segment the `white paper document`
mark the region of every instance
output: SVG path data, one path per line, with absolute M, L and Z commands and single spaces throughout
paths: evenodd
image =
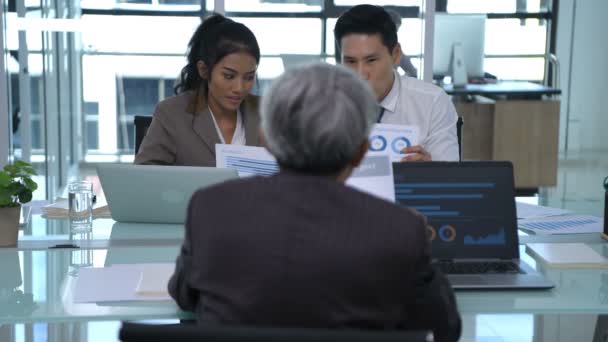
M 419 144 L 419 128 L 415 126 L 399 125 L 389 124 L 376 124 L 373 129 L 370 135 L 370 151 L 384 153 L 389 155 L 392 161 L 400 161 L 405 156 L 402 152 L 403 148 L 413 146 Z
M 377 153 L 369 152 L 366 156 L 359 167 L 355 169 L 352 175 L 348 179 L 346 184 L 375 196 L 385 199 L 395 203 L 395 196 L 394 181 L 392 169 L 392 164 L 389 155 Z
M 554 267 L 566 267 L 589 268 L 604 268 L 608 267 L 608 260 L 590 247 L 583 243 L 529 243 L 527 246 L 527 252 L 536 259 Z
M 562 215 L 558 216 L 542 217 L 518 220 L 518 228 L 533 232 L 539 235 L 562 234 L 589 233 L 598 233 L 603 231 L 603 218 L 584 215 Z
M 265 148 L 261 147 L 237 145 L 223 144 L 216 144 L 216 167 L 223 168 L 233 169 L 237 171 L 240 177 L 257 176 L 268 176 L 276 173 L 280 170 L 275 158 Z
M 80 269 L 75 284 L 73 298 L 74 303 L 95 303 L 129 301 L 149 301 L 170 300 L 171 298 L 166 290 L 168 281 L 172 273 L 167 272 L 169 265 L 173 268 L 175 264 L 123 264 L 100 268 L 84 268 Z M 144 290 L 148 292 L 140 292 L 138 289 L 141 283 Z M 161 291 L 160 288 L 165 288 L 165 291 Z M 142 276 L 144 280 L 142 284 Z
M 544 217 L 555 216 L 559 215 L 570 214 L 571 211 L 559 208 L 555 208 L 543 206 L 536 205 L 520 202 L 516 202 L 516 206 L 517 216 L 518 219 L 524 219 Z
M 175 264 L 171 263 L 165 264 L 149 264 L 144 266 L 136 289 L 136 294 L 143 296 L 168 296 L 167 284 L 175 269 Z

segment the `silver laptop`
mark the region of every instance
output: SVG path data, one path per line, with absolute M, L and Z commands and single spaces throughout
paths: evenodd
M 228 169 L 205 167 L 162 166 L 121 164 L 98 164 L 97 171 L 113 219 L 120 222 L 159 223 L 184 223 L 189 199 L 196 190 L 237 177 L 237 171 Z
M 513 168 L 510 162 L 489 162 L 436 162 L 414 163 L 394 163 L 395 197 L 399 204 L 416 209 L 427 217 L 430 228 L 429 233 L 432 243 L 432 256 L 435 264 L 446 273 L 453 287 L 459 289 L 471 289 L 552 288 L 554 284 L 519 258 L 519 245 L 515 204 Z

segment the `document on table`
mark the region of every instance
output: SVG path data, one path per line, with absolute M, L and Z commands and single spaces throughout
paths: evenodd
M 385 124 L 375 124 L 370 135 L 370 152 L 379 152 L 388 154 L 393 162 L 401 160 L 405 155 L 402 152 L 403 148 L 413 146 L 419 144 L 419 128 L 416 126 Z
M 348 179 L 346 184 L 367 193 L 395 203 L 395 196 L 394 181 L 392 169 L 392 164 L 389 155 L 370 152 L 366 156 L 359 167 L 355 169 L 352 175 Z
M 520 202 L 516 202 L 516 206 L 517 216 L 518 219 L 524 219 L 544 217 L 554 216 L 567 214 L 571 214 L 571 211 L 563 209 L 558 208 L 554 208 L 536 205 Z
M 598 233 L 603 231 L 603 219 L 598 217 L 583 215 L 561 215 L 559 216 L 542 217 L 518 220 L 517 224 L 520 229 L 522 229 L 533 232 L 539 235 L 562 234 L 587 233 Z
M 167 290 L 167 284 L 175 269 L 175 264 L 171 263 L 165 264 L 147 264 L 142 270 L 141 275 L 136 290 L 136 294 L 143 296 L 164 296 L 168 295 Z
M 545 263 L 550 266 L 560 268 L 558 267 L 595 268 L 608 268 L 608 260 L 590 247 L 583 243 L 530 243 L 526 245 L 527 252 L 537 260 Z
M 261 147 L 237 145 L 223 144 L 216 144 L 216 167 L 233 169 L 237 171 L 240 177 L 257 176 L 269 176 L 278 172 L 279 168 L 275 158 L 265 148 Z
M 75 284 L 73 299 L 74 303 L 94 303 L 128 301 L 150 301 L 169 300 L 171 299 L 167 291 L 167 284 L 174 268 L 174 264 L 121 264 L 100 268 L 80 268 L 78 274 Z

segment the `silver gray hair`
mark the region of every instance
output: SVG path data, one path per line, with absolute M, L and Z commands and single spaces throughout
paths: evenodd
M 361 146 L 368 137 L 371 127 L 377 118 L 379 110 L 376 100 L 369 85 L 353 72 L 341 66 L 335 66 L 323 63 L 317 63 L 288 70 L 274 82 L 263 98 L 261 105 L 261 125 L 269 151 L 274 155 L 282 168 L 315 173 L 329 173 L 341 171 L 354 159 Z

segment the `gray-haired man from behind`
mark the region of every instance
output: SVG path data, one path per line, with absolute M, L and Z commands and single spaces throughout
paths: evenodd
M 461 322 L 452 291 L 444 276 L 430 266 L 430 243 L 427 236 L 425 219 L 409 210 L 345 186 L 344 181 L 361 162 L 368 147 L 367 137 L 377 112 L 377 104 L 369 86 L 356 75 L 344 68 L 323 64 L 316 64 L 287 71 L 273 84 L 263 100 L 261 108 L 262 128 L 269 150 L 277 159 L 281 169 L 277 175 L 236 180 L 199 191 L 192 197 L 187 214 L 185 240 L 168 290 L 182 309 L 196 312 L 200 321 L 206 323 L 296 327 L 433 330 L 436 341 L 456 341 L 460 336 Z

